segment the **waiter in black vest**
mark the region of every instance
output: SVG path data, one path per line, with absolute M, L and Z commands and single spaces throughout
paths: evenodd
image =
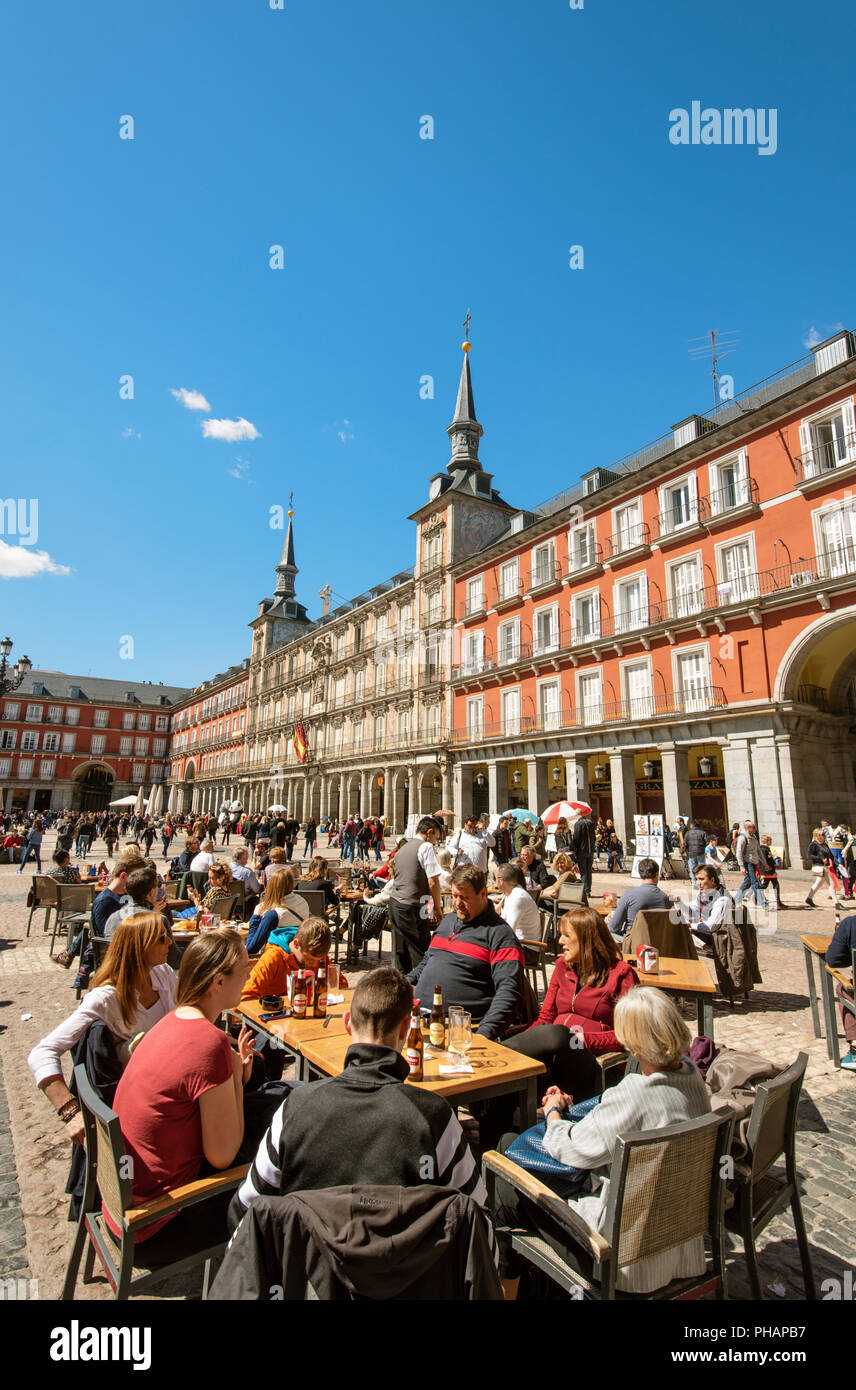
M 443 915 L 440 891 L 440 868 L 436 857 L 435 846 L 443 831 L 443 824 L 435 817 L 427 816 L 418 821 L 415 836 L 397 851 L 395 857 L 395 873 L 389 903 L 390 922 L 398 935 L 397 964 L 402 973 L 408 973 L 420 963 L 431 937 L 431 924 L 442 920 Z

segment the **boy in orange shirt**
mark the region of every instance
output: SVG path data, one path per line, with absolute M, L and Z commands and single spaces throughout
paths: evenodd
M 328 957 L 332 939 L 329 925 L 321 917 L 311 916 L 304 920 L 287 946 L 277 944 L 274 931 L 263 953 L 254 966 L 241 995 L 241 1002 L 258 999 L 266 995 L 288 995 L 289 975 L 299 968 L 317 970 L 320 963 Z M 349 987 L 345 976 L 340 974 L 340 983 L 343 988 Z

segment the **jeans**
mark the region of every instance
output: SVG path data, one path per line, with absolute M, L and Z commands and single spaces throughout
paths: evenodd
M 746 891 L 751 888 L 757 904 L 762 907 L 766 907 L 766 896 L 758 876 L 758 864 L 747 861 L 744 866 L 744 879 L 737 891 L 734 902 L 739 906 Z
M 379 841 L 374 847 L 375 853 L 375 859 L 379 864 L 382 860 L 382 845 Z
M 343 862 L 349 859 L 353 864 L 355 856 L 356 842 L 355 837 L 347 835 L 343 837 L 342 852 L 342 858 Z
M 85 859 L 89 848 L 90 841 L 88 836 L 79 836 L 77 840 L 76 849 L 77 857 L 81 857 Z
M 704 856 L 698 856 L 688 855 L 687 863 L 691 880 L 694 880 L 694 876 L 697 869 L 701 867 L 705 862 Z
M 304 849 L 304 857 L 310 857 L 314 855 L 315 851 L 315 839 L 310 840 L 307 836 Z
M 38 874 L 41 872 L 40 844 L 30 844 L 28 843 L 23 851 L 20 866 L 18 872 L 22 872 L 24 867 L 27 862 L 31 852 L 36 860 Z

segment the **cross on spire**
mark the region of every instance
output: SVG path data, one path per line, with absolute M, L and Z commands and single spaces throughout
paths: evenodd
M 469 339 L 469 326 L 472 316 L 470 310 L 468 309 L 462 325 L 465 331 L 465 338 Z

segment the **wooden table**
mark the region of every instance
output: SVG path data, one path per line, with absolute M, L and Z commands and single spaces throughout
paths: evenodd
M 697 1028 L 700 1035 L 714 1038 L 713 1010 L 713 999 L 717 991 L 703 960 L 684 960 L 660 955 L 658 973 L 650 974 L 643 972 L 638 966 L 635 955 L 625 955 L 625 959 L 634 966 L 639 984 L 662 989 L 669 995 L 684 995 L 695 999 L 697 1011 Z
M 288 1017 L 261 1022 L 261 1015 L 266 1012 L 258 1000 L 242 1001 L 238 1007 L 231 1011 L 261 1034 L 272 1039 L 292 1055 L 297 1065 L 297 1078 L 305 1081 L 307 1069 L 304 1060 L 303 1045 L 313 1039 L 342 1038 L 347 1046 L 351 1040 L 344 1027 L 344 1014 L 350 1007 L 354 991 L 349 989 L 336 991 L 344 995 L 344 1002 L 328 1009 L 328 1022 L 325 1027 L 325 1019 L 312 1018 L 300 1019 Z
M 440 1077 L 438 1056 L 425 1059 L 425 1078 L 422 1082 L 408 1083 L 444 1097 L 453 1105 L 509 1094 L 517 1094 L 520 1099 L 522 1128 L 535 1124 L 538 1104 L 538 1077 L 546 1072 L 544 1064 L 475 1034 L 469 1057 L 474 1072 L 465 1075 Z M 334 1076 L 341 1074 L 350 1038 L 346 1036 L 317 1036 L 302 1043 L 301 1050 L 308 1067 L 307 1073 Z
M 835 1013 L 834 985 L 825 968 L 825 953 L 833 937 L 801 935 L 799 939 L 803 945 L 814 1036 L 819 1039 L 822 1035 L 818 1010 L 818 999 L 814 963 L 815 958 L 819 958 L 822 1001 L 826 1031 L 828 1057 L 833 1058 L 833 1048 L 837 1055 L 837 1021 Z

